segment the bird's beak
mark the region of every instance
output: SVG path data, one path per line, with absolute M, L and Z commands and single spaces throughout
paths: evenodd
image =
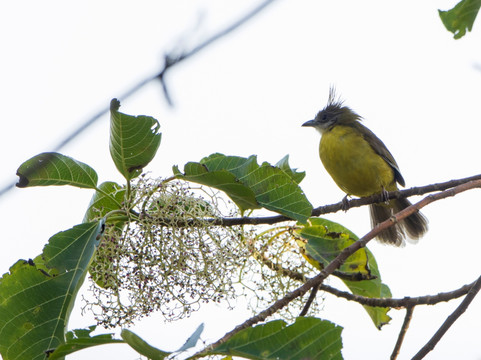
M 310 120 L 302 124 L 303 127 L 315 127 L 316 125 L 316 121 L 314 120 Z

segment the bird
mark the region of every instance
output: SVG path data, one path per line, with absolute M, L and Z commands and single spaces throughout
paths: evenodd
M 331 87 L 329 93 L 328 103 L 313 119 L 301 124 L 305 127 L 313 127 L 322 134 L 319 147 L 319 156 L 325 168 L 339 188 L 346 193 L 345 199 L 350 196 L 364 197 L 380 193 L 385 194 L 390 191 L 398 190 L 397 184 L 405 187 L 405 181 L 393 156 L 382 141 L 370 130 L 360 122 L 363 118 L 346 105 L 336 95 L 335 89 Z M 382 243 L 397 246 L 404 246 L 407 238 L 415 242 L 425 234 L 428 229 L 426 217 L 420 212 L 416 212 L 379 233 L 377 239 Z M 413 204 L 404 197 L 370 205 L 371 223 L 372 227 L 392 217 L 392 215 Z

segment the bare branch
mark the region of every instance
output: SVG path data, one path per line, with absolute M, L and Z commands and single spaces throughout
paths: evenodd
M 390 359 L 395 360 L 399 354 L 400 349 L 401 347 L 406 333 L 413 315 L 414 306 L 410 306 L 406 308 L 406 312 L 404 321 L 399 334 L 397 341 Z
M 311 292 L 307 301 L 304 307 L 300 313 L 299 316 L 305 316 L 307 313 L 319 290 L 319 286 L 316 286 L 311 289 Z
M 356 302 L 362 305 L 377 307 L 403 308 L 412 307 L 418 305 L 434 305 L 441 302 L 446 302 L 465 295 L 468 293 L 475 283 L 475 282 L 464 285 L 458 289 L 447 292 L 439 293 L 435 295 L 428 295 L 416 297 L 406 297 L 397 299 L 395 298 L 370 298 L 352 294 L 323 284 L 320 289 L 324 291 L 347 300 Z
M 418 360 L 424 358 L 429 352 L 433 350 L 436 345 L 455 321 L 462 315 L 475 297 L 481 288 L 481 275 L 475 283 L 461 303 L 455 310 L 453 313 L 448 316 L 448 317 L 438 330 L 433 336 L 420 350 L 411 360 Z

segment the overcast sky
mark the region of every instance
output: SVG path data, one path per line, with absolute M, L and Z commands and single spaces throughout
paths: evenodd
M 300 126 L 326 104 L 330 84 L 335 85 L 347 104 L 365 118 L 364 123 L 380 137 L 395 156 L 408 188 L 478 174 L 480 147 L 481 33 L 477 23 L 464 39 L 455 41 L 442 25 L 436 10 L 453 8 L 455 1 L 421 2 L 411 0 L 400 3 L 380 1 L 277 1 L 243 27 L 169 72 L 166 79 L 175 107 L 168 107 L 159 84 L 153 82 L 128 99 L 121 99 L 123 113 L 152 115 L 160 121 L 163 134 L 161 148 L 148 169 L 154 176 L 170 176 L 172 164 L 182 166 L 215 152 L 243 156 L 257 154 L 260 161 L 276 162 L 289 153 L 291 165 L 308 173 L 301 186 L 314 206 L 338 202 L 344 196 L 322 167 L 318 155 L 319 133 Z M 50 150 L 76 127 L 142 79 L 161 69 L 163 53 L 191 48 L 256 5 L 256 1 L 136 1 L 75 1 L 3 2 L 0 6 L 0 42 L 2 53 L 0 72 L 0 98 L 2 118 L 0 125 L 1 187 L 14 180 L 17 167 L 24 161 L 42 151 Z M 427 295 L 455 289 L 480 276 L 479 191 L 473 191 L 431 205 L 423 211 L 430 221 L 430 231 L 418 244 L 399 249 L 372 243 L 368 245 L 375 255 L 384 281 L 396 297 Z M 3 274 L 18 259 L 38 256 L 49 237 L 80 222 L 92 194 L 88 189 L 51 188 L 15 189 L 0 198 L 4 251 L 0 252 L 0 270 Z M 387 359 L 392 351 L 405 311 L 390 311 L 393 321 L 379 332 L 359 305 L 327 295 L 322 317 L 343 326 L 344 359 Z M 158 347 L 169 351 L 181 345 L 200 322 L 206 321 L 205 340 L 211 342 L 248 317 L 240 306 L 231 312 L 212 307 L 184 322 L 165 324 L 156 316 L 140 322 L 132 329 Z M 481 359 L 479 343 L 481 302 L 479 297 L 426 359 Z M 101 180 L 121 181 L 107 151 L 109 118 L 105 116 L 61 152 L 95 167 Z M 457 306 L 459 301 L 416 309 L 399 359 L 410 359 Z M 361 237 L 369 230 L 368 210 L 364 208 L 326 216 L 345 225 Z M 108 356 L 121 360 L 136 359 L 135 353 L 122 345 L 111 345 L 77 353 L 68 359 L 87 359 Z M 87 327 L 94 321 L 91 315 L 81 316 L 78 300 L 68 328 Z M 343 287 L 338 281 L 332 280 L 331 285 Z

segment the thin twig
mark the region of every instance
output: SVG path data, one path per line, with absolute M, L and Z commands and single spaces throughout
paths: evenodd
M 451 326 L 465 311 L 477 294 L 481 288 L 481 275 L 474 285 L 467 294 L 461 303 L 455 310 L 454 312 L 449 315 L 445 321 L 432 337 L 420 350 L 411 360 L 418 360 L 424 358 L 429 352 L 433 350 L 436 345 L 444 335 Z
M 400 331 L 396 344 L 393 350 L 393 352 L 391 356 L 391 360 L 396 360 L 399 354 L 400 349 L 402 345 L 403 341 L 413 315 L 414 306 L 409 306 L 406 308 L 406 312 L 403 324 Z
M 317 294 L 319 289 L 319 286 L 316 286 L 311 289 L 311 292 L 307 301 L 299 315 L 300 316 L 305 316 L 307 313 Z

